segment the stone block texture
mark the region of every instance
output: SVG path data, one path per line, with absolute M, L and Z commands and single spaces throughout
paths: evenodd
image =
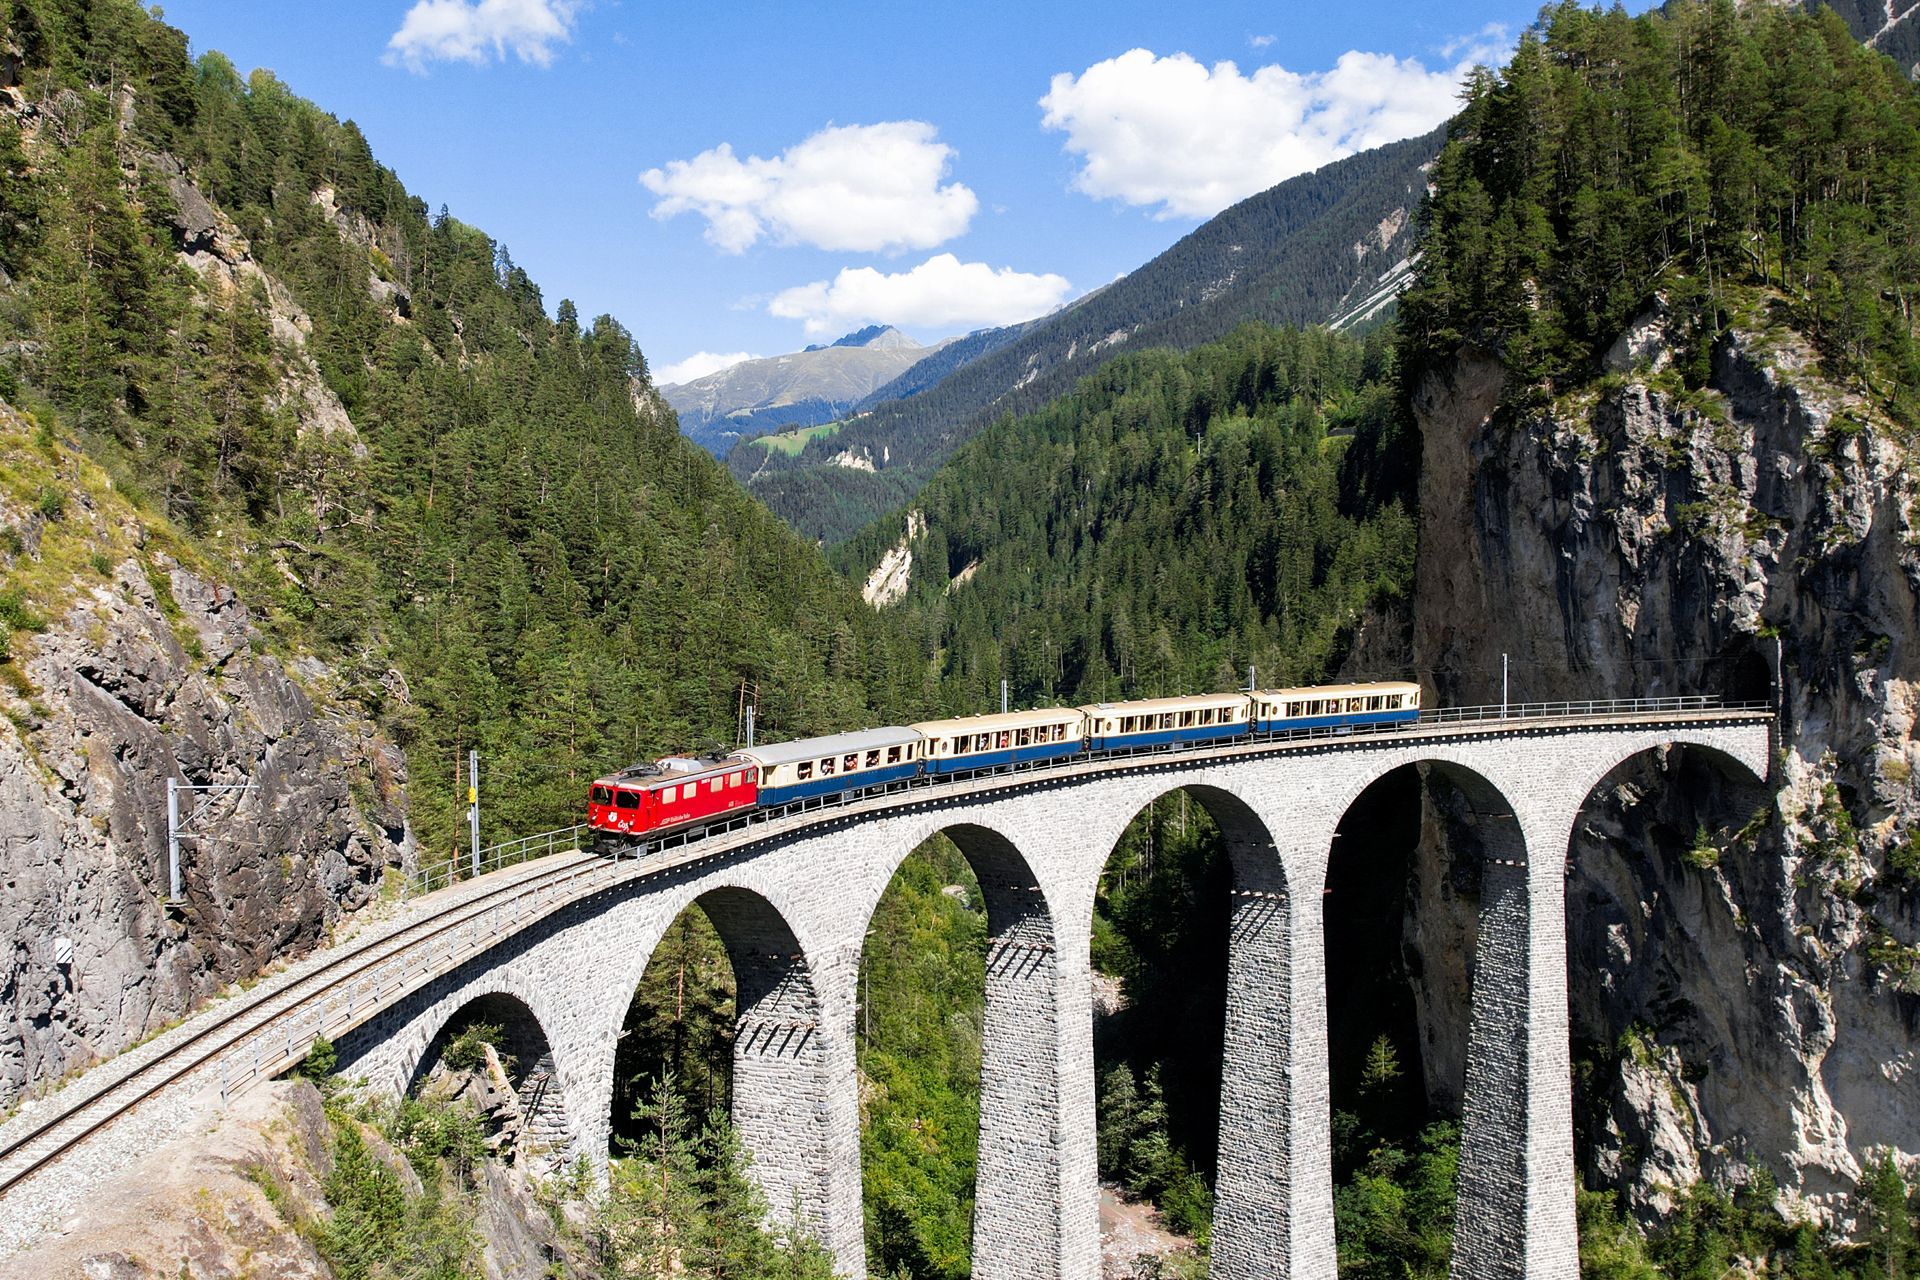
M 650 954 L 678 913 L 700 901 L 728 946 L 740 992 L 734 1116 L 775 1216 L 799 1215 L 851 1276 L 864 1275 L 854 1019 L 860 950 L 877 901 L 903 858 L 934 833 L 946 832 L 970 860 L 985 894 L 989 933 L 974 1272 L 982 1280 L 1096 1280 L 1099 1265 L 1089 936 L 1097 880 L 1125 825 L 1154 798 L 1184 788 L 1212 813 L 1229 841 L 1234 885 L 1214 1270 L 1224 1280 L 1335 1276 L 1322 898 L 1339 821 L 1371 783 L 1405 765 L 1444 770 L 1470 794 L 1483 857 L 1482 925 L 1475 959 L 1455 1273 L 1462 1278 L 1526 1277 L 1572 1280 L 1577 1275 L 1568 1032 L 1564 874 L 1572 825 L 1594 787 L 1631 757 L 1680 742 L 1703 748 L 1732 768 L 1764 777 L 1769 737 L 1765 723 L 1705 720 L 1636 725 L 1537 727 L 1346 739 L 1264 753 L 1085 766 L 1037 781 L 980 781 L 960 795 L 933 791 L 608 890 L 544 916 L 467 965 L 384 1011 L 341 1042 L 347 1069 L 391 1090 L 405 1089 L 450 1021 L 475 999 L 511 997 L 538 1027 L 545 1127 L 563 1117 L 573 1153 L 605 1162 L 616 1036 Z

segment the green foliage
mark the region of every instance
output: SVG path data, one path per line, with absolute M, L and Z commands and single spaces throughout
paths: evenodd
M 747 1174 L 748 1158 L 722 1112 L 714 1110 L 697 1130 L 676 1086 L 664 1077 L 652 1081 L 633 1113 L 641 1134 L 611 1171 L 609 1190 L 592 1213 L 595 1250 L 605 1276 L 659 1279 L 682 1274 L 718 1280 L 831 1280 L 832 1257 L 793 1225 L 767 1229 L 768 1207 Z
M 379 718 L 409 757 L 409 815 L 430 864 L 452 856 L 465 836 L 462 761 L 477 746 L 486 778 L 488 835 L 552 828 L 574 819 L 591 776 L 640 756 L 733 743 L 744 689 L 758 689 L 762 730 L 784 737 L 900 717 L 918 694 L 917 666 L 888 621 L 874 617 L 829 567 L 646 405 L 652 395 L 645 358 L 611 316 L 583 324 L 569 303 L 550 320 L 539 290 L 496 241 L 411 197 L 354 127 L 301 100 L 266 71 L 244 78 L 217 52 L 187 61 L 185 38 L 130 0 L 12 0 L 9 10 L 30 100 L 70 92 L 74 109 L 31 142 L 0 129 L 0 225 L 31 225 L 31 235 L 0 237 L 0 256 L 25 302 L 21 379 L 127 493 L 186 530 L 235 580 L 272 642 L 327 657 L 339 691 Z M 266 289 L 248 272 L 188 272 L 176 176 L 146 157 L 157 147 L 174 155 L 313 324 L 304 358 L 276 348 Z M 280 395 L 283 372 L 307 358 L 352 417 L 353 434 L 301 425 Z M 114 86 L 133 87 L 134 137 L 120 133 Z M 404 308 L 369 287 L 378 278 L 401 290 Z
M 1224 342 L 1183 355 L 1146 351 L 1115 362 L 1084 381 L 1075 393 L 1026 418 L 1004 420 L 955 453 L 917 500 L 930 529 L 916 548 L 914 579 L 902 611 L 922 653 L 934 658 L 942 708 L 956 713 L 983 710 L 1007 677 L 1019 705 L 1235 687 L 1254 663 L 1267 683 L 1312 677 L 1338 661 L 1354 623 L 1369 609 L 1403 596 L 1411 584 L 1415 523 L 1406 508 L 1414 444 L 1393 392 L 1391 349 L 1320 332 L 1248 328 Z M 907 518 L 899 514 L 835 552 L 842 566 L 861 579 L 902 535 Z
M 1409 1148 L 1386 1142 L 1374 1147 L 1352 1179 L 1335 1192 L 1335 1226 L 1342 1280 L 1445 1277 L 1451 1253 L 1459 1140 L 1458 1127 L 1447 1122 L 1429 1126 Z
M 1631 319 L 1662 293 L 1681 341 L 1675 363 L 1686 386 L 1701 386 L 1739 286 L 1783 294 L 1795 326 L 1813 335 L 1835 367 L 1874 391 L 1911 422 L 1920 374 L 1913 307 L 1920 268 L 1920 98 L 1892 61 L 1859 45 L 1830 8 L 1681 0 L 1636 17 L 1566 1 L 1545 11 L 1504 72 L 1477 76 L 1432 177 L 1417 283 L 1401 302 L 1410 377 L 1417 379 L 1467 345 L 1497 352 L 1516 374 L 1510 395 L 1551 395 L 1556 383 L 1583 381 Z
M 644 1102 L 641 1091 L 656 1079 L 669 1080 L 689 1114 L 700 1115 L 730 1106 L 731 1065 L 736 1015 L 736 985 L 727 951 L 707 915 L 696 905 L 689 906 L 670 926 L 652 953 L 629 1009 L 616 1050 L 613 1136 L 616 1144 L 632 1132 L 622 1121 Z
M 372 1148 L 358 1121 L 339 1113 L 330 1113 L 330 1152 L 332 1167 L 322 1185 L 331 1216 L 312 1227 L 316 1245 L 337 1280 L 379 1280 L 403 1276 L 413 1280 L 462 1280 L 479 1272 L 481 1242 L 474 1228 L 474 1209 L 458 1188 L 435 1176 L 419 1195 L 410 1195 L 398 1172 Z
M 335 1046 L 323 1036 L 316 1035 L 309 1050 L 294 1070 L 294 1074 L 317 1083 L 324 1082 L 335 1073 L 338 1061 L 338 1055 Z
M 462 1029 L 447 1046 L 441 1058 L 449 1068 L 462 1071 L 477 1070 L 485 1064 L 487 1047 L 498 1049 L 502 1043 L 503 1028 L 496 1024 L 475 1022 Z
M 975 1165 L 979 1127 L 979 1076 L 985 976 L 985 918 L 978 884 L 956 847 L 938 836 L 904 860 L 879 902 L 862 957 L 859 1062 L 867 1087 L 862 1146 L 863 1184 L 870 1270 L 875 1274 L 903 1273 L 918 1280 L 961 1280 L 969 1274 Z

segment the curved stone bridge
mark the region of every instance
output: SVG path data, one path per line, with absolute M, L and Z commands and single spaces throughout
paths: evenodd
M 1335 1275 L 1322 900 L 1336 827 L 1371 784 L 1405 765 L 1440 771 L 1466 794 L 1483 860 L 1453 1274 L 1461 1277 L 1577 1277 L 1564 887 L 1571 834 L 1580 811 L 1606 777 L 1641 753 L 1685 745 L 1754 780 L 1767 775 L 1770 720 L 1761 712 L 1693 711 L 1423 724 L 1403 732 L 1078 763 L 1058 769 L 911 789 L 734 843 L 721 854 L 627 878 L 533 917 L 342 1036 L 342 1069 L 395 1092 L 409 1087 L 451 1027 L 476 1017 L 510 1023 L 543 1126 L 574 1154 L 605 1162 L 617 1036 L 649 958 L 669 925 L 691 902 L 703 906 L 728 948 L 738 988 L 733 1117 L 775 1214 L 798 1213 L 852 1276 L 864 1273 L 855 1030 L 857 981 L 864 935 L 881 896 L 902 859 L 933 834 L 946 833 L 968 858 L 985 895 L 988 941 L 974 1264 L 980 1280 L 1093 1280 L 1099 1272 L 1089 941 L 1097 881 L 1126 824 L 1153 799 L 1183 788 L 1215 817 L 1231 853 L 1233 891 L 1213 1274 L 1224 1280 Z

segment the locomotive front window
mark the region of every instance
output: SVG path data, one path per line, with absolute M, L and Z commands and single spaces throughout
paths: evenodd
M 591 803 L 600 806 L 605 806 L 613 803 L 612 789 L 602 786 L 594 786 L 590 791 Z
M 621 790 L 617 795 L 615 803 L 619 809 L 637 809 L 639 805 L 639 798 L 633 793 Z

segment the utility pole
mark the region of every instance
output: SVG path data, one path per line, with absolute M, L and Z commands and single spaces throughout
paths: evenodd
M 1502 660 L 1502 719 L 1507 718 L 1509 702 L 1509 677 L 1508 673 L 1509 663 L 1508 655 L 1503 651 Z
M 1248 691 L 1251 693 L 1257 690 L 1257 666 L 1251 663 L 1249 667 L 1248 686 Z
M 168 905 L 176 907 L 183 901 L 183 878 L 179 842 L 184 839 L 201 839 L 200 834 L 185 829 L 201 816 L 212 803 L 211 795 L 183 820 L 179 808 L 179 793 L 183 791 L 217 793 L 231 791 L 247 791 L 256 789 L 254 784 L 222 784 L 200 785 L 185 784 L 170 776 L 166 781 L 168 827 L 169 887 Z
M 480 822 L 477 749 L 470 749 L 468 757 L 468 818 L 470 833 L 472 874 L 477 877 L 480 873 Z
M 756 707 L 754 703 L 749 702 L 745 708 L 745 747 L 751 749 L 755 744 L 755 731 Z
M 1006 714 L 1009 709 L 1009 700 L 1010 692 L 1008 679 L 1003 677 L 1000 682 L 1000 714 Z

